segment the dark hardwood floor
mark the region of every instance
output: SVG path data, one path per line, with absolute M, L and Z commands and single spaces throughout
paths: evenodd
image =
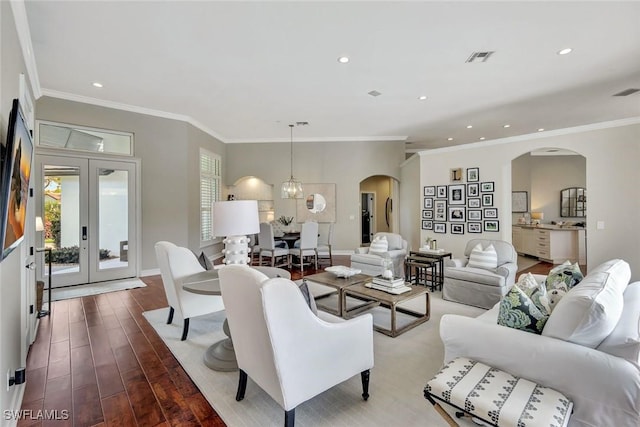
M 167 306 L 160 275 L 141 278 L 148 287 L 53 302 L 51 315 L 41 319 L 36 340 L 31 347 L 27 359 L 27 381 L 22 406 L 22 410 L 30 410 L 33 417 L 42 410 L 66 419 L 50 420 L 20 419 L 18 426 L 221 426 L 225 425 L 144 317 L 142 312 Z M 553 265 L 541 262 L 528 270 L 535 273 L 545 274 Z M 349 256 L 334 256 L 334 265 L 349 265 Z M 292 274 L 293 280 L 301 277 L 296 269 Z

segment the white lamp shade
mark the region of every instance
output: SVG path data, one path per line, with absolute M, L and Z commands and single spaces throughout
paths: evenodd
M 213 236 L 236 236 L 259 233 L 259 220 L 258 205 L 256 200 L 237 200 L 233 201 L 219 201 L 213 203 Z
M 36 224 L 36 231 L 44 231 L 45 229 L 43 222 L 42 217 L 36 216 L 35 220 Z
M 540 220 L 544 219 L 544 213 L 542 212 L 532 212 L 531 214 L 531 218 L 535 220 Z

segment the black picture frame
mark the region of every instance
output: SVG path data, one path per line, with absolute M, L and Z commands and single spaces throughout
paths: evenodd
M 512 191 L 512 213 L 523 213 L 528 212 L 528 191 Z
M 427 197 L 431 197 L 435 196 L 435 186 L 425 186 L 423 190 L 423 196 Z
M 482 229 L 483 225 L 482 222 L 468 222 L 467 225 L 467 232 L 470 233 L 482 233 Z
M 448 185 L 448 192 L 449 195 L 448 200 L 448 205 L 466 205 L 466 184 L 457 184 L 455 185 Z
M 467 168 L 466 172 L 467 178 L 467 182 L 478 182 L 479 180 L 479 170 L 478 166 L 473 168 Z
M 436 187 L 436 198 L 442 199 L 446 199 L 447 197 L 447 185 L 441 185 Z
M 433 230 L 433 221 L 429 220 L 422 220 L 422 230 Z
M 433 219 L 433 210 L 429 209 L 430 210 L 422 210 L 422 219 Z
M 424 197 L 423 208 L 426 209 L 432 209 L 433 207 L 433 198 L 427 197 L 425 199 Z
M 446 223 L 437 222 L 434 222 L 433 225 L 433 232 L 436 233 L 441 234 L 445 234 L 446 232 Z
M 484 193 L 489 192 L 493 192 L 494 190 L 494 183 L 493 181 L 490 181 L 486 182 L 482 182 L 480 186 L 480 192 Z
M 493 220 L 485 220 L 483 221 L 484 227 L 484 231 L 487 232 L 498 232 L 499 230 L 499 220 L 495 220 L 491 219 Z
M 451 224 L 451 234 L 464 234 L 464 224 L 459 224 L 455 223 L 457 224 Z
M 468 198 L 468 207 L 471 208 L 480 208 L 481 206 L 481 199 L 479 198 Z
M 445 200 L 438 200 L 436 199 L 434 203 L 434 220 L 439 221 L 446 221 L 447 219 L 447 201 Z
M 482 210 L 480 209 L 468 209 L 467 212 L 467 220 L 470 221 L 481 221 L 482 219 Z
M 467 192 L 466 194 L 468 198 L 474 197 L 478 197 L 479 195 L 479 184 L 477 183 L 473 183 L 471 184 L 467 184 Z
M 483 213 L 484 219 L 497 219 L 498 217 L 498 209 L 496 208 L 483 208 Z
M 486 206 L 490 207 L 493 206 L 493 194 L 483 194 L 481 199 L 482 201 L 482 205 L 483 207 Z
M 466 210 L 464 206 L 449 206 L 448 211 L 448 221 L 451 222 L 465 222 L 466 220 Z

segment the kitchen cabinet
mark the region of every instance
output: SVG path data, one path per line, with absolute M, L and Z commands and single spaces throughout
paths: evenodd
M 520 254 L 532 256 L 544 261 L 550 262 L 554 264 L 559 264 L 567 260 L 581 264 L 586 264 L 585 239 L 585 229 L 574 227 L 569 228 L 553 227 L 513 226 L 512 241 L 517 252 Z

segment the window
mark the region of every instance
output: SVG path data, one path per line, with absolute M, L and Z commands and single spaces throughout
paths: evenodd
M 221 157 L 205 149 L 200 149 L 200 237 L 201 245 L 205 245 L 213 242 L 212 229 L 212 203 L 220 199 L 221 189 Z

